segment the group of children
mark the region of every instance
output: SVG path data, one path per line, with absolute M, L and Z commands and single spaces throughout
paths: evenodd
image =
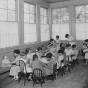
M 44 46 L 41 46 L 37 48 L 35 53 L 32 53 L 30 48 L 27 48 L 25 51 L 25 52 L 20 53 L 20 50 L 18 49 L 14 50 L 14 52 L 15 60 L 10 62 L 9 63 L 10 67 L 11 65 L 10 74 L 11 76 L 15 76 L 14 77 L 13 79 L 17 80 L 19 78 L 18 75 L 21 70 L 19 65 L 19 61 L 21 60 L 24 61 L 25 65 L 26 63 L 26 69 L 28 73 L 33 72 L 34 69 L 36 68 L 40 68 L 42 71 L 44 75 L 45 76 L 49 75 L 53 73 L 53 68 L 54 64 L 57 64 L 57 70 L 61 69 L 67 66 L 68 65 L 72 65 L 70 66 L 74 67 L 76 63 L 79 64 L 78 61 L 77 56 L 78 58 L 78 51 L 75 44 L 70 45 L 72 44 L 70 44 L 71 41 L 67 43 L 66 44 L 62 43 L 61 42 L 58 35 L 56 36 L 56 40 L 52 39 L 50 39 L 50 41 L 47 47 L 47 48 L 46 50 Z M 69 35 L 65 36 L 68 37 L 69 37 Z M 67 67 L 66 69 L 68 69 Z

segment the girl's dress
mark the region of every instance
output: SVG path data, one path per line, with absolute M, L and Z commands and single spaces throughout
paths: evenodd
M 71 43 L 71 46 L 74 44 L 76 43 L 72 41 L 74 41 L 74 39 L 71 35 L 67 40 L 70 45 Z
M 32 68 L 28 66 L 30 65 L 25 63 L 27 63 L 27 59 L 25 59 L 21 58 L 20 60 L 24 61 L 24 62 L 26 66 L 26 70 L 24 66 L 24 72 L 28 71 L 27 72 L 27 73 L 31 73 L 32 72 Z
M 36 53 L 30 53 L 32 54 L 27 54 L 26 58 L 27 58 L 28 63 L 31 64 L 33 60 L 33 55 Z
M 56 50 L 57 52 L 60 48 L 60 40 L 56 40 Z
M 65 49 L 66 56 L 66 60 L 69 61 L 71 61 L 72 60 L 71 55 L 73 55 L 73 50 L 71 49 L 67 50 L 69 49 Z
M 84 49 L 83 51 L 85 54 L 85 59 L 87 59 L 88 61 L 88 48 Z
M 61 65 L 62 68 L 64 65 L 64 63 L 61 64 L 61 61 L 64 60 L 64 56 L 63 55 L 59 56 L 58 54 L 57 65 L 57 69 L 59 69 Z
M 13 62 L 14 63 L 17 65 L 13 65 L 10 70 L 10 74 L 8 75 L 14 76 L 18 76 L 18 74 L 20 71 L 19 60 L 21 59 L 20 55 L 17 57 L 16 58 Z

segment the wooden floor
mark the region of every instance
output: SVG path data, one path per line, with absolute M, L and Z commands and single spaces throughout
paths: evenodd
M 71 72 L 71 74 L 67 72 L 65 76 L 64 74 L 64 77 L 61 77 L 60 75 L 56 78 L 58 79 L 53 82 L 51 81 L 46 81 L 44 85 L 43 83 L 43 88 L 88 88 L 88 65 L 87 67 L 83 67 L 81 63 L 80 65 L 75 67 Z M 2 87 L 0 87 L 1 88 L 33 88 L 33 84 L 32 86 L 33 83 L 31 82 L 26 82 L 26 84 L 24 87 L 23 82 L 22 80 L 18 85 L 17 81 L 13 81 L 12 82 L 11 78 L 8 78 L 3 80 L 5 80 L 2 84 Z M 41 85 L 40 84 L 36 84 L 34 87 L 35 88 L 41 88 Z M 10 82 L 7 81 L 6 83 L 6 80 L 11 80 Z

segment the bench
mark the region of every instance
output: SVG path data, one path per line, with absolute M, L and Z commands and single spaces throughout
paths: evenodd
M 0 67 L 0 75 L 10 71 L 10 68 L 9 67 L 5 67 L 5 68 Z

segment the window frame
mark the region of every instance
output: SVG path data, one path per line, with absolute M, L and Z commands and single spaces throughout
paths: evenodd
M 29 8 L 31 4 L 32 5 L 34 6 L 34 14 L 30 13 L 30 9 L 29 12 L 29 13 L 24 12 L 24 14 L 27 13 L 25 14 L 29 14 L 29 22 L 23 22 L 25 23 L 32 24 L 36 24 L 36 4 L 25 1 L 23 2 L 29 5 Z M 33 15 L 34 15 L 34 23 L 30 23 L 30 14 Z

